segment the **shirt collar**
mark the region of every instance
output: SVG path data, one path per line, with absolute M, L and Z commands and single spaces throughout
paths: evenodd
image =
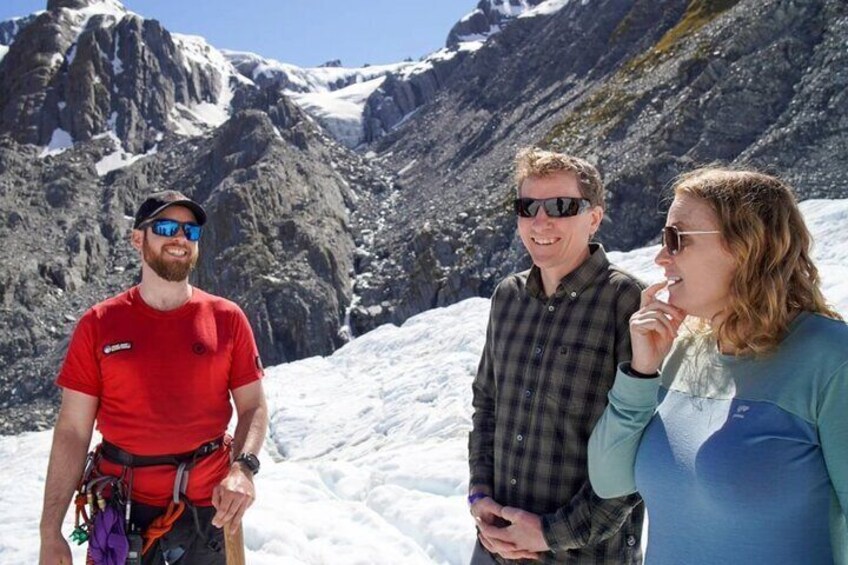
M 579 266 L 561 279 L 554 294 L 556 298 L 568 297 L 574 300 L 598 275 L 609 267 L 609 263 L 602 245 L 598 243 L 589 243 L 589 257 Z M 526 291 L 531 297 L 543 300 L 550 298 L 545 295 L 540 269 L 534 264 L 530 270 L 526 285 Z

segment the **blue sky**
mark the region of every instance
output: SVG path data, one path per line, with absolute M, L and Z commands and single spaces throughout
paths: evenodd
M 266 57 L 302 66 L 316 66 L 331 59 L 340 59 L 346 67 L 397 62 L 409 57 L 416 59 L 443 46 L 448 33 L 453 24 L 476 7 L 477 0 L 152 0 L 122 0 L 127 8 L 147 18 L 158 19 L 172 32 L 202 35 L 215 47 L 255 52 Z M 46 8 L 46 0 L 0 0 L 0 21 Z

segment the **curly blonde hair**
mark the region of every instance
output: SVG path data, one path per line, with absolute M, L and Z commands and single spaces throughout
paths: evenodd
M 572 173 L 577 179 L 580 192 L 583 198 L 589 200 L 592 206 L 599 206 L 605 209 L 605 196 L 603 183 L 596 167 L 584 160 L 570 155 L 543 150 L 535 147 L 527 147 L 518 152 L 515 162 L 516 167 L 515 180 L 519 198 L 522 184 L 527 177 L 542 177 L 558 173 Z
M 821 291 L 819 273 L 811 258 L 812 237 L 806 226 L 791 188 L 779 179 L 759 172 L 713 167 L 705 167 L 680 176 L 672 186 L 675 196 L 688 195 L 705 201 L 717 215 L 724 246 L 735 259 L 735 269 L 729 292 L 729 301 L 723 321 L 711 331 L 721 344 L 729 345 L 737 354 L 763 354 L 774 350 L 787 332 L 789 324 L 796 314 L 802 311 L 816 312 L 832 318 L 841 319 L 840 315 L 827 304 Z

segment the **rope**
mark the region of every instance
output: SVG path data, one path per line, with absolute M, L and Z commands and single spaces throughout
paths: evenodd
M 79 528 L 83 526 L 87 527 L 91 523 L 91 519 L 86 511 L 86 507 L 88 503 L 86 494 L 77 494 L 75 498 L 75 527 Z
M 144 545 L 142 550 L 142 554 L 147 554 L 148 550 L 153 546 L 155 542 L 171 530 L 175 522 L 182 514 L 185 509 L 185 503 L 182 501 L 175 503 L 171 500 L 166 512 L 155 519 L 151 523 L 142 534 L 144 538 Z

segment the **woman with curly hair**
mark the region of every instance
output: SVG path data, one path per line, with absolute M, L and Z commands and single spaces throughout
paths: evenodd
M 656 263 L 664 269 L 665 280 L 644 290 L 640 309 L 629 320 L 633 355 L 631 363 L 620 365 L 607 409 L 595 429 L 589 444 L 589 470 L 592 486 L 601 497 L 617 497 L 639 491 L 645 501 L 650 520 L 646 565 L 752 564 L 848 564 L 848 327 L 822 297 L 818 272 L 810 257 L 811 239 L 790 188 L 777 178 L 754 172 L 705 167 L 678 178 Z M 661 291 L 668 293 L 667 301 L 657 298 Z

